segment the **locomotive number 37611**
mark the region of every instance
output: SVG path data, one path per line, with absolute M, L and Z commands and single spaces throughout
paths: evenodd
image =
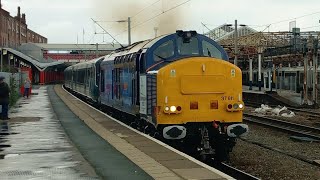
M 234 100 L 234 97 L 232 96 L 221 96 L 221 100 L 224 100 L 222 101 L 227 100 Z

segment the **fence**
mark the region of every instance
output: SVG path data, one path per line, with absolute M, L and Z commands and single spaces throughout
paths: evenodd
M 28 76 L 28 74 L 24 72 L 16 73 L 10 73 L 4 72 L 0 72 L 0 76 L 6 77 L 5 78 L 4 82 L 5 81 L 9 86 L 9 87 L 13 87 L 15 89 L 11 89 L 11 91 L 15 91 L 19 93 L 20 96 L 20 90 L 23 85 L 23 83 Z

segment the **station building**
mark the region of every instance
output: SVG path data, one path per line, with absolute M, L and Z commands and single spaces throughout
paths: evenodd
M 0 47 L 4 47 L 15 48 L 19 47 L 22 43 L 26 43 L 30 42 L 37 43 L 47 43 L 47 38 L 29 29 L 27 23 L 26 18 L 26 14 L 22 13 L 21 15 L 21 9 L 22 8 L 18 7 L 17 14 L 16 16 L 11 16 L 9 12 L 2 8 L 1 0 L 0 1 Z

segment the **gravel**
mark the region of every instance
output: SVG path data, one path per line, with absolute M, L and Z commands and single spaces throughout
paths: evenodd
M 251 141 L 259 143 L 285 153 L 298 156 L 309 161 L 320 160 L 320 143 L 298 142 L 290 139 L 290 135 L 271 129 L 257 125 L 249 124 L 250 131 L 244 141 L 239 139 L 233 151 L 230 155 L 231 165 L 253 175 L 254 175 L 263 179 L 285 179 L 296 180 L 309 179 L 320 180 L 320 166 L 313 165 L 281 153 L 250 143 Z

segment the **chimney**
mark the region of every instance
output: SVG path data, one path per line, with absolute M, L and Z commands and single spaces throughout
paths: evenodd
M 19 5 L 18 7 L 18 11 L 17 14 L 18 12 L 17 17 L 20 18 L 21 18 L 20 7 Z
M 22 15 L 22 22 L 26 24 L 26 16 L 24 12 Z M 0 1 L 1 1 L 2 0 L 0 0 Z

